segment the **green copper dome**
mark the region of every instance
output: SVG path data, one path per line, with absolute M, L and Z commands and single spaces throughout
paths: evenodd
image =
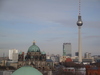
M 17 70 L 10 75 L 43 75 L 41 72 L 34 68 L 30 66 L 25 66 L 23 67 L 22 67 Z
M 42 54 L 47 54 L 44 52 L 44 51 L 40 53 Z
M 34 41 L 33 45 L 30 46 L 28 50 L 28 52 L 40 52 L 40 49 L 37 45 L 36 46 Z

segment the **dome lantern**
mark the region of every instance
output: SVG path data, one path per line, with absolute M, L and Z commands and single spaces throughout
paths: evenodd
M 33 45 L 35 45 L 36 41 L 35 43 L 35 39 L 33 42 Z

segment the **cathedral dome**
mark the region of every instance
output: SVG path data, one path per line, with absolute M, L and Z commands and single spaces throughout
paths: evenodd
M 36 69 L 30 66 L 24 66 L 20 68 L 11 74 L 12 75 L 44 75 Z
M 44 52 L 44 51 L 40 53 L 42 54 L 47 54 Z
M 35 42 L 32 43 L 34 44 L 30 46 L 28 50 L 28 52 L 40 52 L 40 48 L 36 45 L 35 46 Z

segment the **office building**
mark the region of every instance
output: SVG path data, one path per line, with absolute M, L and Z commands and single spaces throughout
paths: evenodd
M 9 59 L 13 61 L 18 61 L 18 50 L 14 49 L 10 49 L 12 50 L 9 50 Z
M 79 52 L 75 52 L 75 56 L 79 56 Z
M 70 56 L 71 57 L 72 56 L 71 51 L 71 43 L 63 43 L 63 56 Z
M 91 53 L 86 52 L 84 55 L 85 55 L 85 58 L 91 58 Z

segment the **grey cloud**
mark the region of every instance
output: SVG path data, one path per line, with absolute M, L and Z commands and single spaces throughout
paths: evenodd
M 100 21 L 84 21 L 84 23 L 85 27 L 92 28 L 100 28 Z
M 0 33 L 0 37 L 7 37 L 7 35 L 1 34 Z
M 15 17 L 19 17 L 17 16 L 22 17 L 20 16 L 25 17 L 31 18 L 46 19 L 44 20 L 49 19 L 47 20 L 56 19 L 62 19 L 65 15 L 63 14 L 68 13 L 66 11 L 74 10 L 76 9 L 72 9 L 76 7 L 70 5 L 69 3 L 68 5 L 66 0 L 62 1 L 60 0 L 56 0 L 52 2 L 53 1 L 49 1 L 43 0 L 45 1 L 36 0 L 38 1 L 34 0 L 30 2 L 31 1 L 25 1 L 27 0 L 23 1 L 25 0 L 18 1 L 20 0 L 16 1 L 9 0 L 11 1 L 9 1 L 4 1 L 2 7 L 2 11 L 1 11 L 5 16 L 5 14 L 9 14 L 10 15 L 10 14 L 14 16 Z M 6 15 L 10 18 L 11 18 L 11 16 Z M 71 2 L 74 3 L 76 2 Z M 61 13 L 64 12 L 66 13 Z
M 94 38 L 99 39 L 100 38 L 99 34 L 98 36 L 85 36 L 84 39 L 93 39 Z
M 49 38 L 48 40 L 44 40 L 48 42 L 53 42 L 59 40 L 59 39 L 63 39 L 63 37 L 55 37 L 53 38 Z

